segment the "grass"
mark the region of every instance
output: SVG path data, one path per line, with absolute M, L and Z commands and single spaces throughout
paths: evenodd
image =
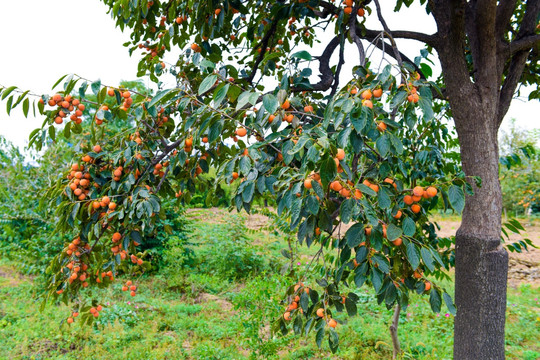
M 121 281 L 111 288 L 93 294 L 105 307 L 97 324 L 90 328 L 80 328 L 76 323 L 69 327 L 63 321 L 71 310 L 64 304 L 49 304 L 42 313 L 34 299 L 36 289 L 31 278 L 19 276 L 16 271 L 17 264 L 1 264 L 0 269 L 0 359 L 258 359 L 387 359 L 391 357 L 391 343 L 388 328 L 393 311 L 378 305 L 371 290 L 364 288 L 357 290 L 360 296 L 359 313 L 354 319 L 340 313 L 336 318 L 344 323 L 337 327 L 341 346 L 336 354 L 331 354 L 326 340 L 321 350 L 316 347 L 313 333 L 306 337 L 293 335 L 277 336 L 270 335 L 270 323 L 282 314 L 284 307 L 280 302 L 286 288 L 296 280 L 279 272 L 287 260 L 279 253 L 289 245 L 273 232 L 248 231 L 244 226 L 245 216 L 224 214 L 215 215 L 206 210 L 198 210 L 190 215 L 193 219 L 192 248 L 200 261 L 196 266 L 181 271 L 176 269 L 143 278 L 136 297 L 132 298 L 121 291 Z M 400 315 L 399 334 L 405 359 L 451 359 L 453 317 L 445 312 L 432 314 L 426 297 L 413 296 L 408 309 Z M 509 288 L 507 318 L 507 359 L 540 359 L 540 316 L 539 289 L 523 285 L 516 289 Z M 300 247 L 300 265 L 294 263 L 298 274 L 314 250 Z M 233 247 L 240 242 L 242 247 Z

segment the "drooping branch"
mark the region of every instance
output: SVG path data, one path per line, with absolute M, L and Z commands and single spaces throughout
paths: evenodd
M 438 48 L 439 44 L 438 37 L 438 33 L 432 34 L 428 34 L 411 31 L 397 30 L 392 30 L 392 36 L 396 39 L 406 39 L 415 40 L 426 44 L 434 48 Z M 366 29 L 365 34 L 370 37 L 374 37 L 381 32 L 378 30 L 374 30 Z

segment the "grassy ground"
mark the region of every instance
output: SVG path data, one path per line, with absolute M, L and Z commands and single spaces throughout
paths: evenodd
M 280 274 L 279 270 L 286 261 L 279 252 L 288 246 L 281 236 L 265 231 L 252 231 L 244 226 L 258 227 L 257 218 L 247 221 L 245 216 L 212 213 L 207 209 L 189 213 L 193 223 L 192 248 L 200 261 L 191 268 L 172 268 L 142 280 L 137 297 L 131 298 L 120 290 L 121 282 L 109 289 L 92 295 L 105 305 L 97 324 L 91 328 L 80 328 L 76 323 L 69 327 L 62 322 L 70 311 L 64 304 L 48 305 L 41 314 L 33 297 L 36 290 L 31 279 L 19 275 L 11 264 L 0 265 L 0 359 L 302 359 L 387 359 L 391 357 L 391 344 L 388 329 L 392 312 L 377 304 L 371 291 L 359 290 L 361 302 L 358 316 L 349 319 L 343 313 L 336 317 L 345 323 L 339 326 L 340 350 L 332 356 L 325 341 L 320 351 L 315 344 L 314 336 L 270 336 L 269 323 L 283 312 L 284 306 L 280 302 L 286 288 L 296 280 Z M 445 312 L 433 314 L 426 299 L 414 296 L 409 307 L 400 317 L 399 334 L 404 352 L 403 359 L 450 359 L 452 352 L 452 335 L 453 317 Z M 540 359 L 540 290 L 525 284 L 509 290 L 507 318 L 507 359 Z M 313 250 L 302 248 L 297 271 L 301 271 Z

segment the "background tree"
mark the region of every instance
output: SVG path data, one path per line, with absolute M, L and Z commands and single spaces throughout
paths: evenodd
M 504 332 L 507 255 L 500 241 L 502 201 L 499 182 L 497 131 L 519 84 L 537 85 L 539 34 L 535 34 L 540 8 L 540 1 L 420 1 L 437 22 L 436 34 L 389 30 L 377 1 L 348 1 L 338 5 L 324 1 L 123 1 L 106 0 L 120 28 L 132 30 L 131 50 L 144 49 L 138 76 L 148 75 L 160 86 L 159 77 L 166 71 L 177 77 L 177 87 L 160 91 L 153 97 L 121 87 L 107 89 L 99 82 L 87 83 L 76 77 L 66 78 L 62 93 L 40 99 L 39 111 L 47 117 L 43 128 L 32 133 L 32 141 L 38 145 L 48 134 L 54 139 L 56 126 L 74 111 L 63 132 L 80 131 L 83 110 L 74 102 L 87 104 L 92 122 L 92 132 L 81 146 L 82 156 L 52 194 L 59 203 L 60 231 L 70 231 L 75 227 L 79 234 L 51 266 L 51 293 L 67 298 L 92 283 L 102 287 L 112 280 L 115 268 L 130 252 L 133 263 L 143 264 L 133 253 L 142 240 L 142 228 L 155 226 L 155 215 L 161 213 L 160 195 L 189 196 L 211 164 L 219 168 L 218 181 L 242 179 L 234 200 L 236 207 L 249 211 L 254 198 L 263 193 L 277 194 L 278 212 L 291 216 L 291 228 L 298 228 L 298 241 L 322 245 L 314 260 L 319 260 L 327 248 L 338 252 L 326 254 L 324 265 L 314 268 L 322 294 L 299 283 L 289 289 L 289 307 L 277 325 L 284 332 L 294 317 L 294 331 L 315 330 L 318 344 L 327 333 L 332 350 L 337 346 L 336 322 L 331 316 L 332 309 L 355 314 L 355 294 L 343 295 L 341 288 L 370 282 L 387 306 L 406 306 L 408 291 L 429 292 L 432 309 L 439 311 L 442 297 L 453 308 L 444 290 L 426 281 L 423 274 L 439 274 L 441 267 L 449 267 L 450 257 L 435 251 L 450 246 L 438 240 L 427 215 L 439 200 L 459 211 L 464 207 L 463 222 L 456 236 L 456 286 L 455 357 L 461 359 L 504 359 Z M 395 38 L 415 39 L 437 52 L 443 71 L 437 84 L 425 81 L 426 65 L 410 60 L 395 46 Z M 460 143 L 464 177 L 452 160 L 441 155 L 450 145 L 448 130 L 434 113 L 454 118 Z M 374 68 L 366 57 L 365 39 L 395 58 L 396 67 Z M 344 86 L 339 84 L 347 41 L 359 52 L 353 73 Z M 117 118 L 133 120 L 130 135 L 112 137 L 102 129 Z M 335 31 L 319 57 L 296 47 L 301 44 L 311 48 L 319 39 L 318 30 Z M 26 92 L 14 98 L 14 87 L 2 90 L 10 109 L 21 102 L 25 113 L 30 110 Z M 357 221 L 341 241 L 330 241 L 330 236 L 342 222 Z M 174 46 L 183 50 L 176 64 L 166 65 L 160 58 Z M 366 29 L 363 17 L 375 11 L 384 30 Z M 91 268 L 90 282 L 79 281 L 78 263 Z M 90 304 L 82 306 L 83 321 L 90 321 L 97 311 Z M 320 82 L 310 82 L 313 61 L 318 63 Z M 395 12 L 413 2 L 397 0 Z M 85 99 L 89 85 L 98 101 Z M 331 67 L 330 58 L 337 51 L 339 63 Z M 217 185 L 211 195 L 218 197 L 224 191 Z M 79 187 L 83 177 L 94 182 Z M 482 187 L 476 187 L 473 179 L 482 178 Z M 224 141 L 231 136 L 239 146 Z M 470 195 L 465 205 L 463 199 L 464 190 Z M 82 82 L 78 91 L 71 95 L 77 83 Z

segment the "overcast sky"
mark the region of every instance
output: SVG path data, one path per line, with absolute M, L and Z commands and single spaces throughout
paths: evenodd
M 101 79 L 103 84 L 117 85 L 121 80 L 132 80 L 136 78 L 138 55 L 129 58 L 128 50 L 121 45 L 129 39 L 129 34 L 121 32 L 115 25 L 104 4 L 97 0 L 18 0 L 0 2 L 0 30 L 3 53 L 0 59 L 0 84 L 6 86 L 16 85 L 23 89 L 30 89 L 37 93 L 51 93 L 51 87 L 63 74 L 74 73 L 89 79 Z M 0 116 L 0 133 L 18 146 L 25 146 L 30 132 L 41 125 L 43 119 L 23 118 L 21 109 L 15 109 L 10 118 L 5 111 L 5 103 L 1 103 Z M 388 5 L 383 10 L 391 29 L 407 29 L 434 33 L 435 25 L 432 19 L 421 9 L 406 10 L 398 15 L 393 13 Z M 503 128 L 509 124 L 508 118 L 516 118 L 519 126 L 526 129 L 540 128 L 539 116 L 540 112 L 540 101 L 529 102 L 515 99 L 503 124 Z M 412 58 L 418 55 L 421 46 L 413 41 L 403 41 L 398 44 L 403 51 Z M 368 27 L 373 28 L 381 28 L 374 13 L 368 20 Z M 315 49 L 314 54 L 323 50 Z M 395 2 L 382 1 L 387 4 Z

